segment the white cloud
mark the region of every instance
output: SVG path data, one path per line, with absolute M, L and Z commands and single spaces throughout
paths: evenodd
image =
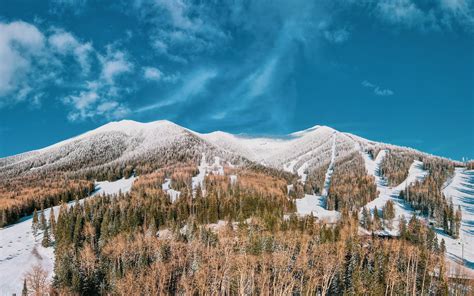
M 366 80 L 365 80 L 361 83 L 363 87 L 367 88 L 372 89 L 374 94 L 378 96 L 390 96 L 394 95 L 394 93 L 391 89 L 383 88 L 370 82 Z
M 35 59 L 43 54 L 44 44 L 44 35 L 33 25 L 19 21 L 6 24 L 0 22 L 0 106 L 6 103 L 4 98 L 16 91 L 19 91 L 19 96 L 14 96 L 13 100 L 22 100 L 26 98 L 32 88 L 30 85 L 31 81 L 29 77 L 32 73 L 36 63 Z M 2 103 L 2 96 L 4 99 Z
M 424 15 L 423 11 L 418 8 L 417 5 L 410 0 L 382 0 L 377 4 L 377 8 L 379 12 L 381 17 L 390 23 L 402 23 L 406 24 L 410 26 L 414 25 L 420 22 L 424 22 L 425 15 Z
M 415 28 L 423 30 L 441 30 L 445 29 L 450 30 L 456 24 L 471 32 L 474 31 L 474 23 L 473 8 L 474 2 L 471 0 L 445 0 L 429 1 L 429 4 L 425 1 L 409 0 L 381 0 L 379 1 L 370 1 L 374 5 L 369 7 L 374 7 L 373 12 L 380 20 L 393 25 L 399 25 L 410 28 Z
M 109 119 L 115 119 L 124 117 L 129 113 L 129 109 L 126 106 L 112 98 L 109 94 L 110 91 L 107 86 L 99 81 L 95 81 L 91 82 L 87 82 L 82 90 L 75 95 L 71 95 L 63 99 L 63 103 L 70 105 L 74 108 L 68 115 L 68 119 L 71 121 L 79 121 L 98 116 L 103 116 Z
M 68 32 L 58 31 L 49 37 L 48 41 L 52 49 L 59 53 L 63 55 L 72 54 L 80 65 L 84 72 L 84 74 L 88 74 L 90 70 L 90 63 L 91 55 L 94 51 L 91 43 L 82 43 L 77 40 L 73 35 Z
M 73 109 L 68 116 L 69 120 L 74 121 L 80 121 L 99 116 L 109 119 L 115 119 L 122 118 L 127 115 L 130 111 L 127 106 L 122 103 L 118 100 L 122 95 L 128 92 L 128 89 L 116 83 L 117 78 L 133 71 L 134 64 L 128 60 L 126 53 L 111 46 L 107 46 L 107 54 L 103 55 L 97 54 L 101 66 L 101 70 L 98 75 L 97 79 L 88 82 L 75 94 L 67 96 L 63 101 L 66 105 L 70 105 Z
M 30 106 L 40 106 L 42 97 L 47 97 L 45 90 L 52 85 L 64 85 L 73 90 L 61 101 L 72 109 L 69 115 L 69 120 L 82 120 L 97 116 L 112 118 L 124 116 L 129 112 L 128 108 L 119 101 L 120 97 L 130 90 L 116 83 L 117 78 L 132 71 L 134 66 L 128 59 L 126 53 L 109 45 L 104 55 L 99 54 L 89 42 L 82 42 L 72 34 L 61 29 L 53 28 L 46 33 L 42 33 L 35 25 L 19 21 L 18 22 L 4 23 L 0 22 L 0 108 L 6 105 L 16 103 L 28 99 Z M 64 66 L 63 59 L 67 56 L 73 57 L 82 68 L 82 76 L 77 82 L 78 76 Z M 100 63 L 92 63 L 93 59 L 98 59 Z M 95 71 L 91 71 L 91 66 L 96 66 Z M 84 82 L 85 77 L 88 81 Z
M 125 73 L 131 72 L 133 68 L 133 64 L 129 61 L 123 51 L 109 49 L 108 54 L 104 57 L 100 57 L 102 64 L 102 77 L 108 84 L 113 84 L 116 78 L 121 75 Z
M 162 79 L 163 78 L 163 74 L 158 68 L 150 67 L 144 67 L 143 72 L 144 78 L 147 80 L 154 81 L 158 81 Z

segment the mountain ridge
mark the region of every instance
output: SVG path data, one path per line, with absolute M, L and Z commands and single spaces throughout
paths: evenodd
M 76 170 L 119 161 L 142 160 L 151 154 L 158 155 L 157 151 L 194 149 L 194 155 L 211 150 L 219 151 L 226 158 L 242 158 L 262 165 L 295 173 L 297 169 L 303 165 L 309 167 L 316 166 L 329 160 L 330 148 L 328 144 L 331 140 L 332 135 L 336 135 L 337 141 L 337 156 L 341 157 L 358 150 L 377 149 L 394 149 L 405 150 L 416 154 L 450 160 L 446 158 L 429 154 L 409 147 L 400 146 L 369 140 L 353 134 L 339 131 L 328 126 L 318 125 L 282 136 L 254 136 L 228 133 L 223 131 L 217 131 L 206 133 L 200 133 L 166 120 L 161 120 L 144 123 L 132 120 L 123 120 L 110 122 L 97 128 L 40 149 L 30 151 L 11 156 L 0 158 L 0 171 L 6 172 L 23 173 L 29 170 L 43 170 L 49 168 L 64 170 L 68 170 L 69 163 L 78 164 Z

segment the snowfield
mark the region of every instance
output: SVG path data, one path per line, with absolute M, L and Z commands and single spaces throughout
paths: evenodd
M 53 247 L 44 248 L 41 244 L 43 236 L 40 229 L 35 237 L 32 230 L 32 215 L 22 219 L 20 222 L 1 229 L 0 230 L 0 295 L 21 295 L 24 276 L 34 265 L 39 265 L 43 268 L 48 271 L 50 280 L 52 280 L 54 263 L 54 251 Z M 136 177 L 132 177 L 128 179 L 122 179 L 112 182 L 107 181 L 101 182 L 96 182 L 96 189 L 91 196 L 103 194 L 119 194 L 119 192 L 125 193 L 129 191 Z M 51 207 L 44 210 L 46 220 L 49 221 Z M 59 210 L 60 206 L 54 206 L 54 212 L 57 218 L 59 214 Z M 74 205 L 76 201 L 71 201 L 68 206 Z

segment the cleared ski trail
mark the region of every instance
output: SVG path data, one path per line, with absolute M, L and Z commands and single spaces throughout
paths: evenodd
M 326 209 L 326 200 L 331 181 L 332 176 L 334 169 L 334 165 L 336 157 L 336 135 L 334 132 L 332 139 L 332 144 L 331 161 L 327 170 L 325 177 L 324 187 L 321 195 L 307 194 L 301 199 L 296 199 L 297 214 L 304 216 L 313 214 L 312 215 L 322 220 L 325 220 L 329 222 L 334 222 L 338 220 L 340 216 L 340 213 L 334 210 L 330 211 Z M 305 178 L 300 174 L 300 170 L 298 170 L 298 174 L 303 182 L 303 184 L 306 179 L 306 174 L 304 174 Z
M 456 168 L 454 175 L 450 182 L 442 191 L 447 199 L 451 199 L 455 208 L 461 207 L 462 215 L 461 230 L 459 239 L 454 239 L 441 231 L 437 231 L 438 237 L 439 240 L 444 239 L 446 243 L 447 253 L 448 257 L 458 263 L 462 264 L 469 269 L 474 270 L 474 170 L 467 170 L 464 168 Z
M 394 235 L 398 235 L 398 222 L 402 215 L 408 220 L 414 213 L 414 209 L 404 200 L 399 197 L 400 192 L 417 181 L 422 181 L 427 176 L 428 172 L 423 169 L 423 162 L 415 160 L 410 167 L 407 178 L 397 186 L 393 187 L 389 187 L 386 181 L 381 174 L 380 167 L 388 152 L 385 150 L 381 150 L 374 161 L 367 153 L 361 152 L 365 162 L 365 166 L 368 174 L 374 177 L 379 194 L 377 198 L 367 204 L 366 207 L 372 214 L 376 207 L 380 211 L 389 200 L 393 201 L 395 210 L 395 219 L 391 229 L 385 229 L 386 234 Z

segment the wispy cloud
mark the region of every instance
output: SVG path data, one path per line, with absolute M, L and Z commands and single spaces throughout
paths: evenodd
M 372 89 L 374 94 L 378 96 L 390 96 L 394 95 L 394 91 L 391 91 L 393 90 L 387 88 L 383 88 L 366 80 L 365 80 L 361 83 L 363 87 L 367 88 Z
M 142 68 L 143 76 L 144 79 L 148 81 L 159 82 L 159 81 L 170 82 L 175 83 L 178 79 L 178 75 L 174 74 L 168 75 L 164 74 L 161 70 L 155 67 L 151 67 L 147 66 Z
M 346 42 L 350 37 L 350 33 L 347 27 L 341 27 L 337 28 L 338 24 L 334 24 L 329 22 L 328 20 L 323 20 L 325 21 L 321 21 L 318 25 L 318 29 L 319 31 L 326 40 L 332 43 L 339 44 Z
M 136 109 L 134 112 L 139 113 L 161 108 L 169 106 L 190 100 L 201 94 L 206 90 L 206 86 L 211 80 L 217 76 L 217 71 L 214 69 L 202 69 L 192 73 L 182 81 L 185 81 L 183 85 L 177 89 L 174 93 L 164 99 L 157 100 L 156 102 Z

